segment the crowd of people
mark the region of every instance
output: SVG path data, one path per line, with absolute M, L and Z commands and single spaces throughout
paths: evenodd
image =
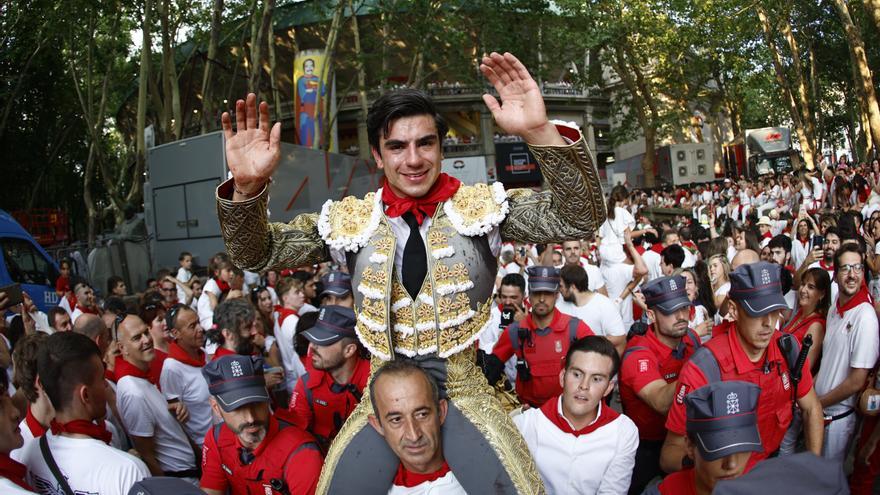
M 228 114 L 222 116 L 230 178 L 217 188 L 218 215 L 227 250 L 204 260 L 203 272 L 188 251 L 133 295 L 121 277 L 95 288 L 61 259 L 56 287 L 61 303 L 44 315 L 27 299 L 12 305 L 9 294 L 0 291 L 0 367 L 0 453 L 0 487 L 3 493 L 416 494 L 502 493 L 607 494 L 761 493 L 776 490 L 805 493 L 872 493 L 880 470 L 880 404 L 878 308 L 874 298 L 880 276 L 878 167 L 876 163 L 788 175 L 655 191 L 630 191 L 620 184 L 603 194 L 581 132 L 549 122 L 535 82 L 514 55 L 492 53 L 479 66 L 506 105 L 487 95 L 486 103 L 500 127 L 525 139 L 546 175 L 548 191 L 505 190 L 497 185 L 464 185 L 439 171 L 445 124 L 427 94 L 410 89 L 380 96 L 367 116 L 370 144 L 386 178 L 376 195 L 327 202 L 319 215 L 303 215 L 286 224 L 267 221 L 268 186 L 279 156 L 280 126 L 269 127 L 268 107 L 251 95 L 236 104 L 236 131 Z M 666 220 L 644 216 L 646 206 L 670 206 Z

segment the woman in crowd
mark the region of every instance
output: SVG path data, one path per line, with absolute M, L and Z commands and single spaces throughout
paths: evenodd
M 155 383 L 157 383 L 161 374 L 161 370 L 168 353 L 168 345 L 171 339 L 170 331 L 167 327 L 166 318 L 166 311 L 164 306 L 160 301 L 148 296 L 139 309 L 138 315 L 141 319 L 149 328 L 149 332 L 153 341 L 153 346 L 155 353 L 155 358 L 150 364 L 150 368 L 149 373 L 151 380 L 155 377 Z
M 268 364 L 275 366 L 281 366 L 281 358 L 275 336 L 275 327 L 274 306 L 272 302 L 271 294 L 266 286 L 256 286 L 251 289 L 250 301 L 256 310 L 257 318 L 261 324 L 261 331 L 257 333 L 261 336 L 262 349 Z
M 716 325 L 727 313 L 726 307 L 727 297 L 730 287 L 729 275 L 730 271 L 730 264 L 726 256 L 722 255 L 714 255 L 708 261 L 708 270 L 712 291 L 714 304 L 719 310 L 715 317 Z
M 797 294 L 798 298 L 797 311 L 788 323 L 783 327 L 782 331 L 794 335 L 801 344 L 806 335 L 812 335 L 813 343 L 808 355 L 814 374 L 818 371 L 822 345 L 825 333 L 825 321 L 830 304 L 830 291 L 831 281 L 828 272 L 821 268 L 811 268 L 804 273 L 800 287 Z
M 797 221 L 795 229 L 795 235 L 792 242 L 792 248 L 791 252 L 792 264 L 795 268 L 799 268 L 803 261 L 806 257 L 810 249 L 814 233 L 818 230 L 810 217 L 805 214 L 801 214 Z
M 686 279 L 686 291 L 688 298 L 692 304 L 689 315 L 689 327 L 697 333 L 702 339 L 707 340 L 711 335 L 711 330 L 713 325 L 713 321 L 707 308 L 701 304 L 699 297 L 699 287 L 697 274 L 693 268 L 684 268 L 677 271 Z

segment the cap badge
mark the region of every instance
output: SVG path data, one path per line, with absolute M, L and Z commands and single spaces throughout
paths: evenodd
M 555 350 L 557 353 L 561 353 L 563 349 L 562 348 L 562 342 L 558 340 L 556 340 L 555 343 Z
M 335 278 L 335 274 L 330 274 L 328 278 L 328 282 L 333 282 Z
M 239 361 L 235 360 L 237 361 L 232 361 L 231 366 L 231 370 L 233 377 L 240 377 L 244 375 L 243 370 Z
M 322 308 L 319 314 L 319 320 L 324 320 L 325 318 L 325 316 L 326 308 Z
M 546 278 L 547 277 L 549 276 L 549 273 L 547 269 L 542 269 L 542 274 L 541 276 Z
M 737 393 L 732 392 L 727 395 L 726 400 L 727 414 L 730 415 L 738 414 L 740 411 L 740 407 Z
M 670 280 L 669 282 L 670 290 L 672 291 L 676 291 L 677 289 L 677 285 L 675 280 Z
M 762 269 L 761 274 L 761 280 L 762 284 L 766 285 L 771 283 L 769 272 L 767 269 Z

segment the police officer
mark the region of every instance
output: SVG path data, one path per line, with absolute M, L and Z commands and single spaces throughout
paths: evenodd
M 756 409 L 761 390 L 755 384 L 739 381 L 722 381 L 708 384 L 688 394 L 685 400 L 687 418 L 686 427 L 686 447 L 689 455 L 694 461 L 693 467 L 669 475 L 659 484 L 645 491 L 645 495 L 677 495 L 686 494 L 709 495 L 719 480 L 736 478 L 744 473 L 751 453 L 763 451 L 757 425 Z
M 572 341 L 595 333 L 579 319 L 564 314 L 555 308 L 560 282 L 559 270 L 549 266 L 534 266 L 527 269 L 531 312 L 522 321 L 512 323 L 500 337 L 487 361 L 486 368 L 487 379 L 493 384 L 497 382 L 503 369 L 503 363 L 515 355 L 517 359 L 517 372 L 515 388 L 521 402 L 532 407 L 539 407 L 548 399 L 558 396 L 562 392 L 559 378 L 563 359 Z
M 290 401 L 289 416 L 292 424 L 315 434 L 323 450 L 327 448 L 346 420 L 360 401 L 370 373 L 370 365 L 367 359 L 362 358 L 355 331 L 356 318 L 353 309 L 341 306 L 324 306 L 320 310 L 318 319 L 313 327 L 302 333 L 309 343 L 312 368 L 298 382 Z
M 331 271 L 321 277 L 321 284 L 323 289 L 320 295 L 322 306 L 333 305 L 342 306 L 353 308 L 354 299 L 352 292 L 351 277 L 349 274 L 339 271 Z
M 762 391 L 757 408 L 758 426 L 763 445 L 763 453 L 754 453 L 749 460 L 749 467 L 778 450 L 782 439 L 792 420 L 792 402 L 796 402 L 803 415 L 807 449 L 819 455 L 822 444 L 822 409 L 814 389 L 808 360 L 801 368 L 800 380 L 795 388 L 791 372 L 797 359 L 799 345 L 776 331 L 782 310 L 787 308 L 781 290 L 779 265 L 763 262 L 741 265 L 729 275 L 731 285 L 729 296 L 736 326 L 730 331 L 714 337 L 695 353 L 681 371 L 677 390 L 668 414 L 666 425 L 668 431 L 661 455 L 661 468 L 667 472 L 679 471 L 685 458 L 685 398 L 688 393 L 707 384 L 723 380 L 740 380 L 757 384 Z M 787 342 L 795 352 L 782 352 Z
M 686 279 L 679 275 L 656 278 L 646 284 L 642 290 L 647 308 L 647 314 L 650 324 L 645 334 L 632 337 L 624 351 L 620 374 L 620 393 L 624 411 L 635 423 L 639 430 L 639 442 L 629 494 L 640 494 L 651 479 L 662 474 L 659 464 L 662 445 L 666 434 L 664 423 L 676 389 L 679 372 L 687 360 L 700 345 L 700 338 L 689 327 L 689 313 L 691 304 L 686 292 Z
M 211 408 L 223 421 L 206 434 L 203 450 L 201 488 L 210 495 L 282 494 L 289 495 L 314 493 L 323 462 L 319 448 L 310 434 L 294 426 L 282 428 L 270 412 L 269 397 L 264 379 L 262 358 L 253 356 L 227 355 L 206 364 L 202 372 L 209 385 Z

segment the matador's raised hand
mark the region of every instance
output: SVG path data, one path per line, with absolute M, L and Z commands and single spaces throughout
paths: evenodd
M 268 104 L 264 101 L 259 105 L 259 126 L 255 93 L 250 93 L 245 100 L 238 100 L 235 105 L 236 121 L 236 131 L 232 130 L 231 118 L 228 112 L 222 113 L 221 122 L 226 142 L 226 160 L 234 181 L 235 191 L 234 199 L 241 200 L 258 193 L 269 180 L 277 167 L 280 159 L 280 123 L 276 123 L 270 128 Z
M 502 55 L 494 52 L 483 58 L 479 69 L 497 91 L 501 99 L 501 104 L 490 94 L 483 95 L 483 99 L 499 126 L 509 133 L 519 135 L 532 145 L 565 145 L 564 141 L 553 125 L 549 123 L 542 95 L 539 87 L 526 68 L 516 57 L 509 53 Z

